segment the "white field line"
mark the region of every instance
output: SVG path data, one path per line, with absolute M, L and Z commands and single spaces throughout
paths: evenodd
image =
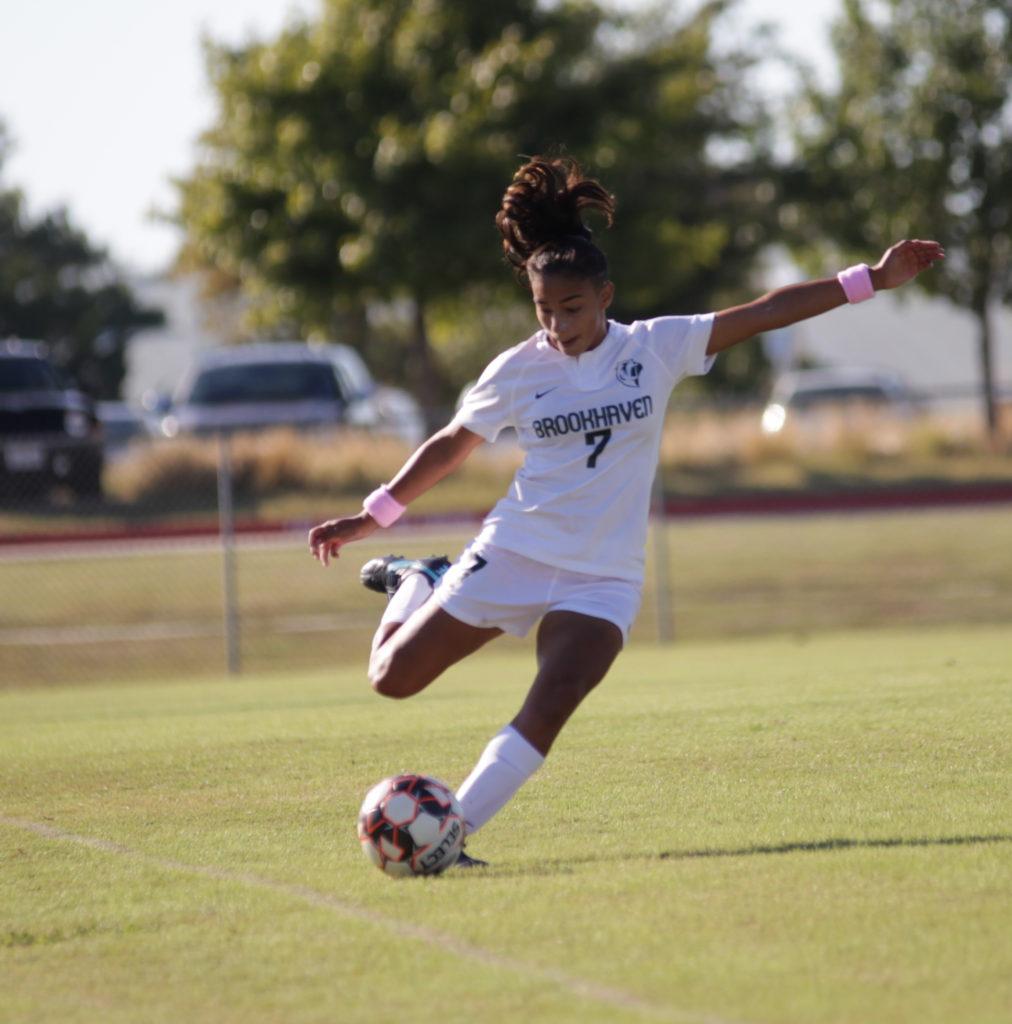
M 0 825 L 32 833 L 45 839 L 71 843 L 162 869 L 273 892 L 382 930 L 398 939 L 415 941 L 466 961 L 513 973 L 525 978 L 536 978 L 580 998 L 652 1019 L 682 1024 L 743 1024 L 725 1019 L 666 1008 L 647 1002 L 635 994 L 598 984 L 553 967 L 527 962 L 475 945 L 449 933 L 404 921 L 348 902 L 330 894 L 297 884 L 282 882 L 250 873 L 187 863 L 144 853 L 105 839 L 75 834 L 47 824 L 0 815 Z

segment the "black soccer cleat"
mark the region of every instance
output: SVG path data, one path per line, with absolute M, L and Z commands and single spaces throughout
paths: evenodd
M 482 868 L 489 867 L 489 863 L 483 860 L 472 857 L 462 850 L 453 866 L 466 869 L 477 868 Z
M 444 556 L 432 556 L 422 559 L 410 559 L 397 555 L 389 555 L 375 558 L 366 563 L 361 569 L 360 578 L 363 585 L 369 589 L 392 597 L 405 578 L 414 573 L 423 573 L 429 580 L 433 587 L 450 567 L 450 561 Z

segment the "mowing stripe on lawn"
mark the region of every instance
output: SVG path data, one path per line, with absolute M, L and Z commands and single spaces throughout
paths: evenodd
M 744 1024 L 744 1022 L 675 1010 L 654 1005 L 629 992 L 600 985 L 551 967 L 546 967 L 515 959 L 472 944 L 453 935 L 393 918 L 345 901 L 333 895 L 296 884 L 278 881 L 249 873 L 187 863 L 144 853 L 109 840 L 73 833 L 47 824 L 0 815 L 0 825 L 32 833 L 46 839 L 66 842 L 126 858 L 165 870 L 180 872 L 265 890 L 291 897 L 314 907 L 330 910 L 342 916 L 381 928 L 398 938 L 414 940 L 452 955 L 496 969 L 506 970 L 528 978 L 534 977 L 561 988 L 578 997 L 655 1019 L 684 1024 Z

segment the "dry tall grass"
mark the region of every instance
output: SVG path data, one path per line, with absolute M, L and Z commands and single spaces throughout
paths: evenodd
M 727 413 L 716 410 L 668 413 L 662 438 L 661 461 L 664 466 L 725 464 L 756 465 L 788 459 L 799 460 L 830 457 L 856 462 L 928 457 L 941 459 L 971 455 L 1012 455 L 1012 410 L 1005 416 L 1006 430 L 993 449 L 982 433 L 979 417 L 965 413 L 904 416 L 893 411 L 869 405 L 831 408 L 790 420 L 782 431 L 770 435 L 763 432 L 759 414 L 753 409 Z
M 737 486 L 774 487 L 811 486 L 815 477 L 830 484 L 833 477 L 848 481 L 864 476 L 871 483 L 918 478 L 960 481 L 982 477 L 1006 479 L 1012 477 L 1012 415 L 1005 415 L 1006 430 L 993 446 L 981 430 L 979 418 L 970 414 L 904 415 L 870 405 L 828 409 L 792 419 L 780 433 L 764 434 L 757 411 L 719 412 L 710 410 L 697 413 L 673 412 L 668 417 L 662 438 L 661 463 L 668 479 L 684 474 Z
M 1012 414 L 1004 418 L 1010 425 L 997 446 L 987 445 L 976 417 L 965 415 L 904 417 L 868 407 L 827 411 L 790 424 L 779 434 L 764 434 L 756 410 L 731 411 L 670 412 L 663 432 L 660 455 L 667 486 L 673 490 L 717 490 L 731 488 L 795 488 L 865 477 L 870 483 L 930 478 L 958 481 L 983 478 L 1012 479 Z M 283 495 L 360 496 L 393 476 L 412 452 L 396 439 L 347 430 L 322 434 L 303 434 L 287 429 L 232 437 L 230 444 L 232 471 L 237 499 L 255 501 Z M 141 446 L 106 470 L 106 493 L 118 502 L 149 509 L 202 505 L 215 501 L 219 445 L 215 439 L 181 439 Z M 487 508 L 505 489 L 523 454 L 511 444 L 480 448 L 454 477 L 452 500 Z
M 409 456 L 412 449 L 397 439 L 351 430 L 307 434 L 288 429 L 237 435 L 229 439 L 229 454 L 235 495 L 241 501 L 294 493 L 325 495 L 361 495 L 393 477 Z M 196 505 L 215 500 L 220 450 L 218 439 L 188 438 L 136 446 L 126 457 L 108 468 L 105 483 L 107 495 L 122 503 L 147 507 Z M 498 447 L 477 453 L 469 462 L 465 474 L 482 489 L 509 480 L 519 461 L 514 451 Z

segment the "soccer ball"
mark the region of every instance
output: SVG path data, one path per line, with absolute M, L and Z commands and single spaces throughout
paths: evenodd
M 358 835 L 363 852 L 378 867 L 387 874 L 398 877 L 437 874 L 452 866 L 458 859 L 464 840 L 464 820 L 462 810 L 453 792 L 442 782 L 424 775 L 402 774 L 384 780 L 369 790 L 362 805 L 358 819 Z

